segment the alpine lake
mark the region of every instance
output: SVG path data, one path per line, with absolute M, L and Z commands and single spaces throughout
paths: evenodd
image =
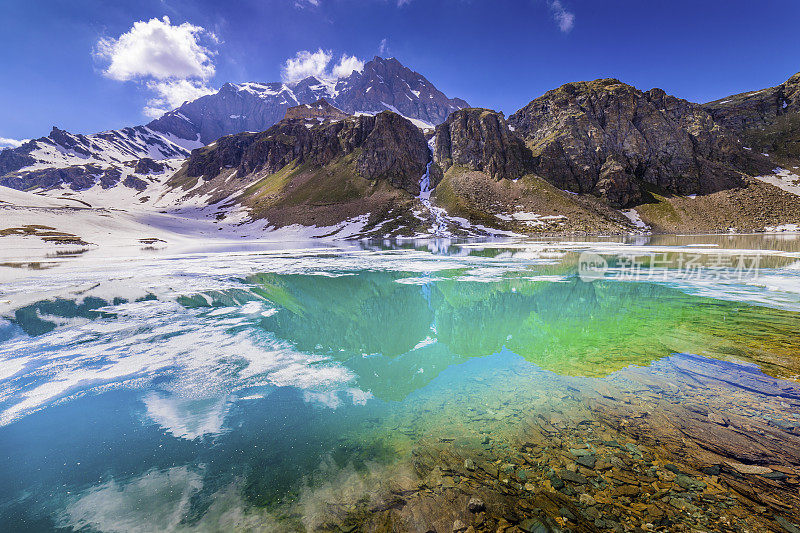
M 23 259 L 0 264 L 0 532 L 327 531 L 510 532 L 589 531 L 800 531 L 800 235 L 788 235 L 657 236 L 591 240 L 451 241 L 228 246 L 182 251 L 144 250 L 132 257 L 59 256 L 33 261 Z

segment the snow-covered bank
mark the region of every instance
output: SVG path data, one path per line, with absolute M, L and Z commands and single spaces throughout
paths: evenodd
M 91 252 L 92 256 L 138 255 L 162 248 L 178 251 L 199 247 L 245 243 L 251 241 L 267 243 L 307 241 L 314 238 L 347 239 L 362 231 L 367 221 L 366 215 L 324 227 L 294 225 L 277 228 L 262 220 L 252 221 L 244 209 L 238 207 L 224 208 L 219 204 L 205 205 L 202 198 L 188 203 L 164 195 L 152 200 L 140 201 L 147 196 L 123 187 L 98 192 L 91 189 L 69 197 L 58 191 L 39 194 L 0 187 L 0 260 L 8 261 L 67 254 Z

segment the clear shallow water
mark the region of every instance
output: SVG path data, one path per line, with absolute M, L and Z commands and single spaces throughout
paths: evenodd
M 503 520 L 524 530 L 533 519 L 546 528 L 580 530 L 642 527 L 777 527 L 796 514 L 800 396 L 794 381 L 800 372 L 800 248 L 793 239 L 722 236 L 587 243 L 564 242 L 488 243 L 223 251 L 112 260 L 55 259 L 32 270 L 24 263 L 4 266 L 0 296 L 0 519 L 8 531 L 323 530 L 383 529 L 452 531 L 455 522 L 494 529 Z M 619 471 L 636 472 L 637 494 L 624 492 L 614 476 Z M 605 268 L 587 277 L 581 266 L 586 253 L 603 258 Z M 481 495 L 487 511 L 471 513 L 462 498 Z M 682 487 L 666 464 L 706 486 Z M 740 487 L 742 483 L 784 504 L 760 500 Z M 586 449 L 602 466 L 583 459 Z M 742 465 L 767 469 L 752 475 Z

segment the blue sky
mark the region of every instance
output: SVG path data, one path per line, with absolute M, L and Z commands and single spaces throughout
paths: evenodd
M 170 105 L 159 94 L 158 83 L 169 83 L 172 91 L 181 77 L 197 90 L 217 88 L 227 81 L 279 81 L 287 60 L 301 51 L 331 51 L 329 71 L 344 53 L 366 61 L 376 55 L 393 56 L 424 75 L 449 96 L 463 97 L 472 105 L 497 109 L 509 114 L 541 94 L 568 81 L 615 77 L 645 90 L 655 86 L 692 101 L 709 101 L 729 94 L 778 84 L 800 69 L 799 1 L 794 0 L 728 1 L 556 0 L 259 0 L 231 1 L 143 0 L 110 2 L 103 0 L 3 0 L 0 19 L 0 138 L 21 139 L 46 135 L 53 124 L 73 132 L 86 133 L 148 122 L 144 109 Z M 165 72 L 141 70 L 119 44 L 137 21 L 163 23 L 165 15 L 176 38 L 193 40 L 196 46 L 188 62 L 177 62 L 181 75 L 169 80 Z

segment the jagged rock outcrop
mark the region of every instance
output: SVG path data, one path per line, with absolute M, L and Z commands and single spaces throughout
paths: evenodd
M 156 161 L 150 158 L 143 158 L 134 162 L 134 172 L 138 174 L 157 174 L 165 171 L 166 167 L 164 163 Z
M 421 131 L 406 119 L 392 112 L 382 112 L 374 117 L 374 125 L 360 147 L 362 152 L 357 159 L 357 167 L 359 174 L 368 179 L 387 179 L 394 187 L 401 188 L 415 195 L 419 194 L 420 188 L 419 182 L 431 157 L 427 143 Z M 366 120 L 366 129 L 373 120 Z
M 2 176 L 28 166 L 35 164 L 37 160 L 29 154 L 36 146 L 35 141 L 29 141 L 16 148 L 9 148 L 0 150 L 0 176 Z
M 303 104 L 287 109 L 284 120 L 302 120 L 310 123 L 342 120 L 350 116 L 329 103 L 323 98 L 321 98 L 315 102 L 308 104 Z
M 509 125 L 525 139 L 533 154 L 535 172 L 559 187 L 573 192 L 594 194 L 616 207 L 630 206 L 641 200 L 645 183 L 665 192 L 684 195 L 706 193 L 742 185 L 739 172 L 757 168 L 763 164 L 741 146 L 735 137 L 722 127 L 700 106 L 666 94 L 662 89 L 654 89 L 644 92 L 614 79 L 603 79 L 590 82 L 569 83 L 534 100 L 509 118 Z
M 780 85 L 756 91 L 742 93 L 704 104 L 704 109 L 709 112 L 716 121 L 741 136 L 747 146 L 758 152 L 766 152 L 796 158 L 800 157 L 800 73 L 797 73 Z
M 434 161 L 445 171 L 454 165 L 485 172 L 495 179 L 516 179 L 532 168 L 532 160 L 530 152 L 521 139 L 510 130 L 502 114 L 490 110 L 478 108 L 467 108 L 452 113 L 445 122 L 437 126 L 435 133 Z
M 415 194 L 419 194 L 419 182 L 431 157 L 423 133 L 408 120 L 389 111 L 374 115 L 358 116 L 335 122 L 322 123 L 310 127 L 304 121 L 284 120 L 262 133 L 247 133 L 223 137 L 212 146 L 193 151 L 183 172 L 189 177 L 202 177 L 207 180 L 213 179 L 226 169 L 235 169 L 238 176 L 260 173 L 272 174 L 291 163 L 321 167 L 341 157 L 353 154 L 355 169 L 361 177 L 370 180 L 386 180 L 394 186 Z
M 627 163 L 621 156 L 612 154 L 605 161 L 600 169 L 599 176 L 593 192 L 612 206 L 626 206 L 631 205 L 641 200 L 641 191 L 636 179 L 627 169 Z

